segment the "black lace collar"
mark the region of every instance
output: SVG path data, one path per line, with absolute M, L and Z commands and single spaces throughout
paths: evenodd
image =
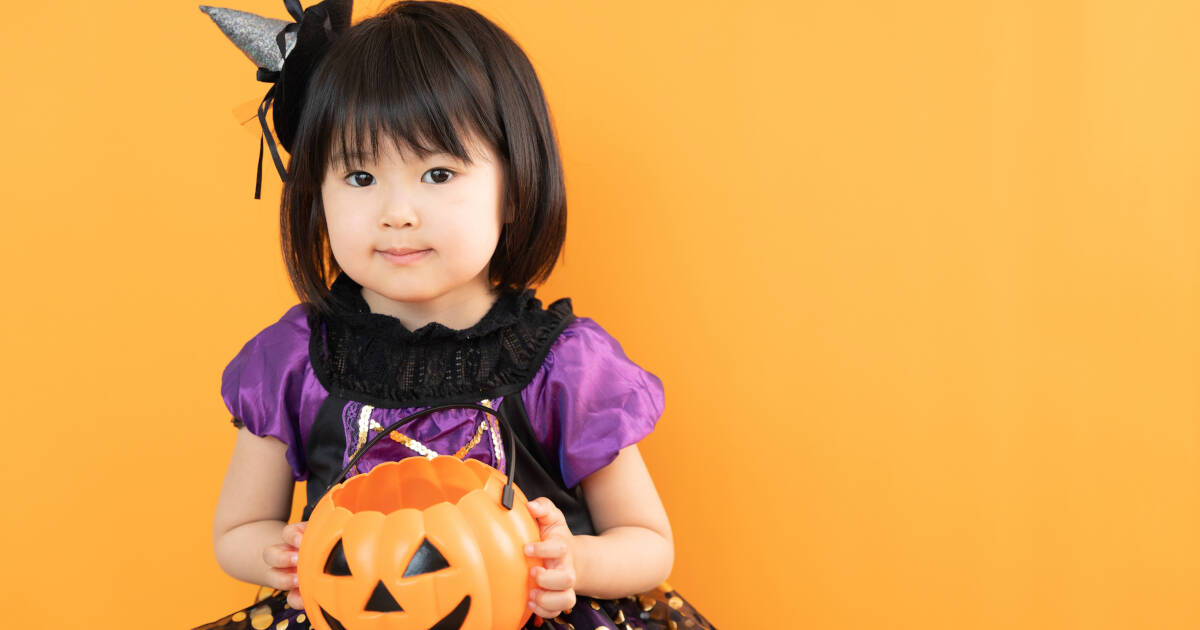
M 569 297 L 560 299 L 543 309 L 532 288 L 521 291 L 504 290 L 481 320 L 467 329 L 455 330 L 434 321 L 410 332 L 396 317 L 371 312 L 361 294 L 361 286 L 344 273 L 340 273 L 330 288 L 336 306 L 330 316 L 310 315 L 310 360 L 316 376 L 330 394 L 384 408 L 403 408 L 477 401 L 519 391 L 537 371 L 554 339 L 573 318 Z

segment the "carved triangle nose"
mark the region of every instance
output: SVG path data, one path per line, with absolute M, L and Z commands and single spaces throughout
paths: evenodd
M 366 611 L 381 612 L 399 612 L 403 610 L 390 593 L 383 583 L 379 580 L 365 608 Z

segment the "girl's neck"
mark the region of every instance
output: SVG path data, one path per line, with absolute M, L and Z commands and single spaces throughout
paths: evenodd
M 372 312 L 396 317 L 409 331 L 414 331 L 434 321 L 451 329 L 458 330 L 469 328 L 479 322 L 492 307 L 500 293 L 488 282 L 486 271 L 468 283 L 429 300 L 403 302 L 390 299 L 365 287 L 362 290 L 362 297 Z

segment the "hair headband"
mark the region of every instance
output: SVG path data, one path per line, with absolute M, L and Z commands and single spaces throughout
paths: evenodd
M 294 147 L 295 135 L 309 78 L 333 41 L 350 25 L 353 0 L 326 0 L 302 10 L 300 0 L 284 0 L 285 7 L 295 21 L 289 22 L 231 9 L 200 5 L 200 10 L 209 15 L 226 36 L 258 67 L 256 80 L 273 84 L 258 107 L 258 117 L 263 131 L 260 146 L 254 199 L 260 199 L 263 155 L 263 138 L 267 142 L 281 181 L 287 182 L 286 172 L 266 120 L 266 110 L 270 106 L 273 112 L 273 125 L 280 144 L 290 155 Z

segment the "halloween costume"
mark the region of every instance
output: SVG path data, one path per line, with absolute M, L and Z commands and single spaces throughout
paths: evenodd
M 473 327 L 455 331 L 435 322 L 410 332 L 394 317 L 369 312 L 358 284 L 342 272 L 331 286 L 335 312 L 321 316 L 299 303 L 245 344 L 222 374 L 222 395 L 237 427 L 284 442 L 294 480 L 307 481 L 308 501 L 302 518 L 306 521 L 329 483 L 357 456 L 350 475 L 364 473 L 385 461 L 440 454 L 476 459 L 503 471 L 511 448 L 514 481 L 530 500 L 546 495 L 562 512 L 575 535 L 596 534 L 578 482 L 612 462 L 621 448 L 636 443 L 651 432 L 664 407 L 661 381 L 626 358 L 618 342 L 592 320 L 573 316 L 569 299 L 558 300 L 544 309 L 532 290 L 502 292 L 487 314 Z M 258 67 L 257 80 L 273 84 L 259 106 L 258 118 L 281 180 L 288 178 L 274 140 L 291 153 L 308 79 L 333 41 L 349 26 L 352 0 L 326 0 L 302 10 L 299 0 L 283 0 L 293 23 L 229 9 L 200 6 Z M 533 616 L 525 627 L 558 630 L 605 628 L 709 628 L 713 627 L 665 582 L 651 592 L 607 601 L 579 595 L 575 607 L 550 621 Z M 252 604 L 195 630 L 288 628 L 304 630 L 310 627 L 305 611 L 287 608 L 285 592 L 262 587 Z M 453 403 L 476 403 L 496 410 L 498 418 L 479 409 L 461 408 L 435 411 L 396 430 L 364 452 L 358 449 L 394 422 L 424 408 Z M 260 197 L 263 152 L 261 143 L 255 197 Z M 457 624 L 438 623 L 431 630 L 457 630 Z M 274 137 L 265 117 L 268 106 L 273 110 Z M 513 432 L 509 438 L 499 429 L 500 420 Z
M 649 435 L 664 407 L 661 380 L 629 361 L 616 341 L 591 319 L 573 315 L 569 298 L 563 298 L 543 309 L 533 290 L 502 292 L 487 314 L 473 327 L 457 331 L 434 322 L 410 332 L 394 317 L 370 312 L 357 283 L 342 272 L 330 288 L 337 308 L 329 317 L 311 314 L 299 303 L 244 345 L 222 374 L 222 395 L 236 426 L 283 441 L 295 481 L 307 480 L 306 520 L 325 489 L 365 441 L 399 418 L 434 405 L 476 402 L 499 410 L 515 435 L 515 481 L 530 499 L 547 495 L 563 513 L 573 534 L 595 534 L 579 481 L 614 460 L 619 450 Z M 363 454 L 351 472 L 363 474 L 381 462 L 434 453 L 470 457 L 503 470 L 505 454 L 495 416 L 473 409 L 448 409 L 404 426 Z M 666 583 L 653 591 L 619 600 L 600 600 L 580 595 L 574 609 L 542 624 L 541 628 L 659 628 L 712 626 Z M 286 593 L 261 589 L 261 600 L 199 629 L 273 627 L 287 619 L 289 628 L 308 628 L 304 612 L 286 608 Z

